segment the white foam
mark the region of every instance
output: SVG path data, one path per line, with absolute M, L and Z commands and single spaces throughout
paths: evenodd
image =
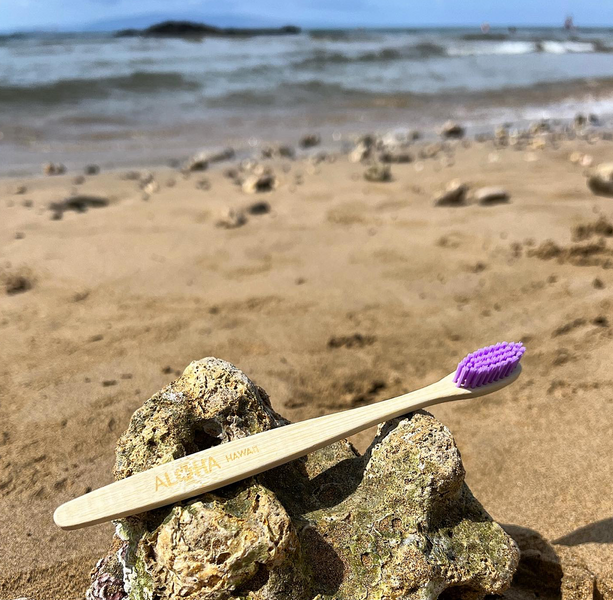
M 555 41 L 545 41 L 541 43 L 543 51 L 553 54 L 578 53 L 587 53 L 594 52 L 594 46 L 592 43 L 584 42 L 577 42 L 567 41 L 563 42 Z
M 477 44 L 466 44 L 458 46 L 452 46 L 448 48 L 447 53 L 450 56 L 466 56 L 489 55 L 521 55 L 536 52 L 536 46 L 533 42 L 519 41 L 506 41 L 498 43 L 488 43 L 480 42 Z

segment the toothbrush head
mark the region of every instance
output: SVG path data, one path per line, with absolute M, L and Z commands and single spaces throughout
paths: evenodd
M 453 379 L 458 387 L 473 389 L 498 381 L 510 375 L 517 367 L 525 350 L 523 343 L 512 343 L 502 342 L 481 349 L 466 356 L 459 364 Z

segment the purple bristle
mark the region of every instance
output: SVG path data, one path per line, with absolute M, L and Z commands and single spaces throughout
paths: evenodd
M 511 343 L 503 342 L 480 349 L 466 356 L 459 364 L 453 379 L 457 386 L 472 389 L 485 385 L 493 383 L 510 375 L 518 365 L 525 350 L 523 343 Z

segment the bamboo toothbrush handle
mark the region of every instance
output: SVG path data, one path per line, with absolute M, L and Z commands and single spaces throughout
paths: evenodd
M 58 507 L 54 514 L 54 522 L 63 529 L 74 529 L 139 513 L 204 493 L 288 462 L 381 422 L 437 403 L 487 394 L 506 386 L 516 379 L 521 369 L 517 368 L 515 373 L 498 382 L 475 389 L 457 388 L 452 380 L 453 374 L 425 388 L 371 405 L 299 422 L 243 438 L 183 457 L 116 482 L 72 500 Z

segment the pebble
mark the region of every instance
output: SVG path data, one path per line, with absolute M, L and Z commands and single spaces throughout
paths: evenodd
M 228 229 L 238 228 L 247 223 L 247 218 L 243 212 L 234 208 L 230 208 L 223 211 L 219 219 L 217 220 L 216 225 L 218 227 Z
M 441 128 L 440 132 L 442 137 L 447 138 L 454 138 L 458 139 L 463 137 L 465 133 L 465 128 L 460 124 L 456 122 L 452 121 L 447 121 Z
M 443 190 L 433 199 L 435 206 L 458 206 L 464 204 L 468 190 L 468 186 L 458 179 L 455 179 L 448 183 L 444 190 Z
M 391 169 L 389 165 L 379 164 L 376 163 L 368 167 L 364 173 L 364 179 L 371 182 L 387 182 L 391 181 Z
M 485 205 L 489 205 L 497 203 L 504 203 L 509 201 L 510 197 L 508 193 L 505 189 L 498 187 L 483 187 L 475 191 L 474 198 L 480 204 Z
M 321 138 L 319 134 L 307 134 L 301 138 L 299 143 L 300 147 L 304 149 L 314 147 L 321 143 Z
M 66 168 L 63 164 L 59 163 L 45 163 L 43 166 L 43 173 L 50 176 L 57 175 L 61 175 L 66 172 Z

